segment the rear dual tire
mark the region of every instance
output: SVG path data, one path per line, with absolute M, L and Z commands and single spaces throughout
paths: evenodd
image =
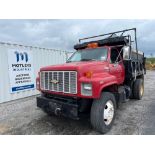
M 136 79 L 133 86 L 133 98 L 136 99 L 141 100 L 143 96 L 144 92 L 144 80 L 142 79 Z
M 115 97 L 112 93 L 108 92 L 103 92 L 101 95 L 100 99 L 95 99 L 93 102 L 91 109 L 91 115 L 90 117 L 91 123 L 94 129 L 95 129 L 99 132 L 104 134 L 104 133 L 108 132 L 111 128 L 113 124 L 115 116 L 116 110 L 116 102 Z

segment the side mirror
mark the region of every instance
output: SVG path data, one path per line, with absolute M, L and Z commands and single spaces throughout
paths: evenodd
M 123 60 L 129 60 L 130 56 L 130 47 L 128 46 L 124 46 L 123 49 Z

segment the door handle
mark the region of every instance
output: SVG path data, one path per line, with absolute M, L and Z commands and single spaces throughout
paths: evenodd
M 113 67 L 117 67 L 119 65 L 117 64 L 113 64 Z

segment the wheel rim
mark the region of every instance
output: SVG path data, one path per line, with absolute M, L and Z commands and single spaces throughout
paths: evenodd
M 140 95 L 143 96 L 144 90 L 144 88 L 142 84 L 140 90 Z
M 105 105 L 103 117 L 104 121 L 105 124 L 108 125 L 112 122 L 114 115 L 114 105 L 112 101 L 110 100 L 108 101 L 107 101 Z

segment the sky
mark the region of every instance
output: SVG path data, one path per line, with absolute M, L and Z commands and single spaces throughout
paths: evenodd
M 142 51 L 148 56 L 152 53 L 155 57 L 155 20 L 116 20 L 108 19 L 110 20 L 99 19 L 101 20 L 95 19 L 89 19 L 87 20 L 83 19 L 79 20 L 75 19 L 74 20 L 68 19 L 64 20 L 58 19 L 59 20 L 54 19 L 46 20 L 45 19 L 41 20 L 4 20 L 0 19 L 0 42 L 5 42 L 21 44 L 26 45 L 42 47 L 54 49 L 58 49 L 68 51 L 74 51 L 73 46 L 78 43 L 78 39 L 81 38 L 90 36 L 97 35 L 124 29 L 136 27 L 137 28 L 138 48 Z

